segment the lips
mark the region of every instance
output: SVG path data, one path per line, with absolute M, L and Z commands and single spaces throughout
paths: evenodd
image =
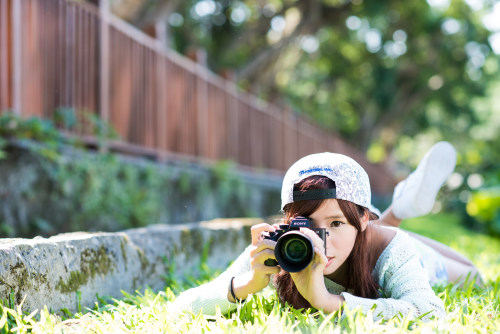
M 335 257 L 329 257 L 327 258 L 328 260 L 326 266 L 327 267 L 333 262 L 334 258 Z

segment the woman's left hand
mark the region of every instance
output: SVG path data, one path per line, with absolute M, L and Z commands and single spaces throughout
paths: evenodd
M 326 312 L 332 312 L 338 310 L 343 299 L 341 296 L 333 295 L 329 293 L 325 286 L 323 273 L 327 263 L 327 258 L 325 254 L 325 248 L 323 240 L 314 232 L 307 228 L 301 228 L 300 232 L 308 236 L 313 242 L 315 254 L 311 263 L 302 271 L 290 274 L 299 292 L 311 305 L 317 309 L 320 309 Z

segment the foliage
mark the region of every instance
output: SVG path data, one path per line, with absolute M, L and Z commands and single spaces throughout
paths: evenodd
M 41 165 L 48 183 L 45 188 L 26 190 L 27 194 L 37 192 L 45 194 L 47 203 L 46 210 L 51 207 L 57 209 L 34 212 L 30 212 L 31 228 L 23 230 L 18 226 L 11 226 L 17 230 L 17 234 L 32 235 L 40 234 L 47 235 L 62 232 L 87 230 L 113 231 L 159 223 L 195 221 L 202 219 L 211 219 L 217 216 L 247 216 L 253 214 L 247 210 L 248 193 L 240 190 L 245 188 L 241 180 L 235 176 L 233 170 L 217 166 L 195 176 L 186 171 L 182 172 L 163 166 L 145 162 L 137 163 L 132 162 L 124 163 L 123 159 L 111 154 L 98 154 L 81 151 L 68 156 L 60 156 L 56 162 L 44 161 Z M 221 176 L 221 170 L 225 171 L 228 176 Z
M 5 140 L 16 138 L 17 139 L 30 139 L 42 141 L 47 143 L 62 142 L 62 137 L 59 131 L 55 127 L 51 121 L 46 119 L 35 118 L 35 117 L 25 120 L 14 114 L 7 112 L 0 114 L 0 136 Z
M 146 225 L 151 221 L 156 222 L 162 205 L 160 198 L 162 182 L 154 177 L 160 177 L 150 168 L 140 168 L 124 164 L 114 155 L 94 155 L 89 154 L 54 166 L 53 175 L 55 175 L 53 192 L 54 200 L 63 200 L 60 204 L 68 212 L 73 212 L 69 220 L 70 224 L 69 231 L 85 230 L 90 227 L 95 230 L 115 230 Z
M 13 157 L 3 162 L 11 165 L 10 178 L 19 170 L 18 178 L 25 180 L 8 186 L 11 182 L 6 182 L 2 190 L 13 207 L 25 206 L 15 221 L 6 221 L 7 217 L 0 219 L 0 231 L 5 236 L 18 236 L 51 235 L 56 233 L 72 231 L 114 231 L 157 223 L 188 222 L 219 217 L 254 215 L 249 206 L 250 195 L 242 180 L 235 172 L 234 164 L 222 161 L 206 168 L 185 168 L 182 164 L 178 166 L 164 165 L 142 160 L 126 159 L 110 152 L 97 153 L 85 150 L 78 142 L 64 137 L 51 121 L 34 118 L 25 120 L 11 114 L 1 114 L 0 119 L 0 138 L 4 139 L 0 150 L 6 158 L 11 152 Z M 79 125 L 73 123 L 71 111 L 64 111 L 56 120 L 60 126 L 70 128 Z M 27 164 L 38 167 L 28 176 L 25 169 Z M 17 153 L 26 151 L 29 157 L 23 161 Z M 105 129 L 106 125 L 97 122 L 95 127 Z M 102 134 L 111 134 L 110 130 L 102 130 Z
M 155 1 L 139 0 L 135 3 L 144 10 L 134 12 L 143 24 L 167 20 L 170 46 L 187 55 L 192 49 L 205 50 L 208 66 L 216 73 L 231 73 L 240 86 L 272 102 L 290 105 L 297 112 L 338 133 L 351 144 L 365 151 L 369 160 L 375 163 L 384 163 L 401 178 L 413 168 L 427 149 L 437 140 L 449 140 L 460 154 L 457 170 L 465 179 L 474 173 L 485 177 L 485 188 L 495 187 L 499 185 L 500 107 L 499 54 L 492 49 L 493 36 L 500 36 L 499 29 L 486 24 L 486 18 L 493 19 L 492 8 L 498 8 L 498 0 L 484 1 L 453 0 L 447 1 L 407 1 L 253 0 L 231 1 L 223 0 Z M 453 193 L 463 207 L 475 189 L 465 186 Z M 464 222 L 470 223 L 475 218 L 463 211 Z
M 425 132 L 440 133 L 441 138 L 452 139 L 477 125 L 486 125 L 492 116 L 485 115 L 475 100 L 487 94 L 492 84 L 498 81 L 499 58 L 492 52 L 488 39 L 494 33 L 486 29 L 482 22 L 482 16 L 494 6 L 495 1 L 482 2 L 483 8 L 472 8 L 470 2 L 462 0 L 436 3 L 429 1 L 352 1 L 304 0 L 294 1 L 284 0 L 262 1 L 191 0 L 182 2 L 170 1 L 170 10 L 156 11 L 158 20 L 169 19 L 172 46 L 183 54 L 194 48 L 206 50 L 208 64 L 214 72 L 234 71 L 240 84 L 267 99 L 288 101 L 299 112 L 313 118 L 317 123 L 339 132 L 353 145 L 366 149 L 373 145 L 380 145 L 385 151 L 376 162 L 383 161 L 398 142 L 398 134 L 410 136 Z M 168 1 L 160 1 L 154 6 L 159 7 Z
M 4 159 L 8 156 L 5 150 L 11 140 L 17 140 L 23 142 L 30 140 L 40 141 L 46 144 L 44 148 L 40 148 L 39 146 L 27 145 L 28 148 L 50 159 L 55 159 L 57 154 L 55 152 L 60 144 L 65 140 L 59 131 L 55 127 L 51 121 L 46 119 L 36 118 L 35 117 L 25 120 L 18 116 L 11 113 L 0 113 L 0 159 Z
M 410 332 L 414 333 L 495 332 L 500 331 L 500 301 L 497 297 L 500 293 L 500 262 L 498 256 L 500 252 L 500 242 L 488 236 L 466 230 L 458 224 L 458 217 L 447 214 L 409 220 L 404 227 L 446 243 L 465 254 L 479 267 L 486 280 L 485 286 L 481 288 L 471 283 L 461 287 L 450 285 L 433 287 L 444 303 L 449 317 L 443 320 L 435 320 L 424 323 L 419 320 L 404 318 L 398 318 L 374 322 L 369 315 L 364 315 L 358 310 L 345 310 L 344 318 L 335 313 L 329 315 L 314 311 L 302 312 L 280 304 L 274 291 L 265 289 L 262 293 L 255 295 L 234 311 L 226 315 L 219 313 L 214 316 L 205 316 L 201 314 L 179 313 L 171 308 L 171 302 L 177 297 L 170 288 L 156 293 L 148 289 L 132 295 L 125 293 L 121 300 L 100 298 L 93 309 L 62 317 L 44 310 L 29 315 L 22 312 L 19 307 L 4 302 L 1 311 L 0 327 L 3 331 L 45 333 L 77 333 L 86 332 L 99 333 L 162 332 L 167 333 L 212 332 L 222 333 L 237 332 L 266 333 L 315 333 L 366 332 L 375 333 Z M 192 281 L 181 287 L 185 289 L 204 282 L 210 278 L 206 276 L 200 281 Z
M 487 230 L 492 234 L 500 236 L 500 188 L 481 189 L 473 193 L 467 205 L 467 213 L 486 226 Z
M 82 143 L 72 137 L 64 135 L 62 130 L 72 130 L 86 122 L 88 130 L 101 140 L 108 139 L 113 139 L 117 136 L 116 131 L 93 114 L 88 112 L 79 112 L 77 116 L 75 109 L 71 108 L 60 108 L 54 112 L 54 121 L 47 118 L 32 117 L 28 119 L 23 118 L 10 112 L 4 112 L 0 113 L 0 159 L 6 158 L 7 154 L 5 150 L 9 143 L 14 140 L 18 143 L 20 142 L 29 150 L 51 160 L 57 160 L 60 156 L 58 151 L 62 145 L 70 145 L 78 147 L 82 147 Z M 44 145 L 32 145 L 33 141 L 44 143 Z
M 492 235 L 500 236 L 500 219 L 498 210 L 500 203 L 500 156 L 496 148 L 500 143 L 499 139 L 493 139 L 486 141 L 472 141 L 462 147 L 462 151 L 458 151 L 458 160 L 455 172 L 450 179 L 444 193 L 442 200 L 453 211 L 460 214 L 465 225 L 476 229 L 480 229 Z M 482 131 L 487 132 L 484 128 Z

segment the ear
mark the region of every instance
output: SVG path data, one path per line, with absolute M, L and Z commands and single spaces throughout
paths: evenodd
M 361 217 L 360 221 L 361 229 L 362 233 L 366 229 L 369 223 L 369 214 L 368 212 L 364 212 L 366 213 Z

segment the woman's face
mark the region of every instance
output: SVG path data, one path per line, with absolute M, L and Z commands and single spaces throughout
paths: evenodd
M 337 200 L 333 199 L 328 199 L 312 214 L 308 216 L 313 222 L 315 228 L 324 228 L 330 233 L 326 238 L 326 254 L 328 261 L 323 273 L 324 276 L 332 274 L 345 262 L 352 250 L 355 242 L 358 231 L 354 226 L 350 224 L 339 207 Z M 362 224 L 364 230 L 365 225 L 363 219 Z

